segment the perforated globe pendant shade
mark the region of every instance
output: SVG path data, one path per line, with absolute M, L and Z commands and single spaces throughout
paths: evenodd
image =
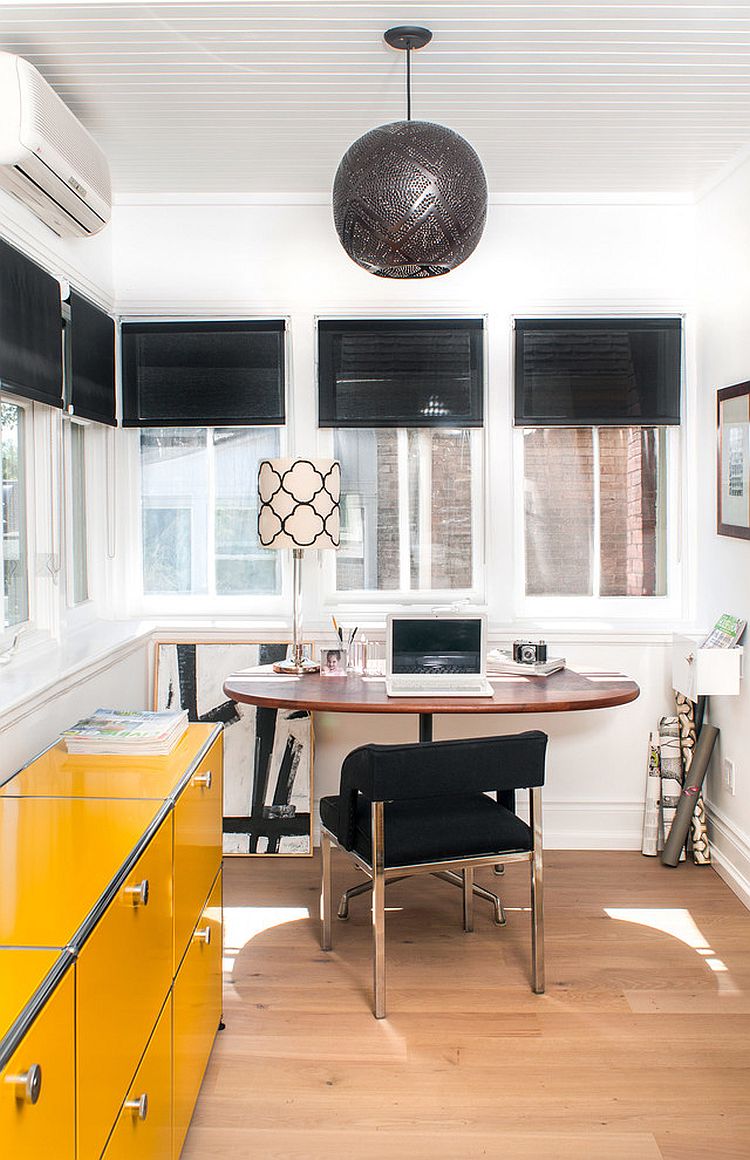
M 481 162 L 475 150 L 458 134 L 444 126 L 430 122 L 406 120 L 384 125 L 367 132 L 350 147 L 338 166 L 333 189 L 333 209 L 335 225 L 343 248 L 358 265 L 378 276 L 392 278 L 422 278 L 444 275 L 466 260 L 478 244 L 485 226 L 487 207 L 487 183 Z

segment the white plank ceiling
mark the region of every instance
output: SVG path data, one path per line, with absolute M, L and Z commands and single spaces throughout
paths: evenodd
M 370 127 L 404 116 L 404 60 L 381 41 L 384 29 L 398 23 L 424 23 L 434 30 L 434 41 L 414 58 L 414 116 L 447 124 L 471 140 L 483 159 L 492 192 L 690 193 L 709 183 L 750 141 L 750 4 L 635 2 L 520 3 L 304 2 L 0 4 L 0 47 L 30 59 L 93 133 L 110 159 L 116 193 L 316 193 L 329 190 L 338 161 L 349 144 Z

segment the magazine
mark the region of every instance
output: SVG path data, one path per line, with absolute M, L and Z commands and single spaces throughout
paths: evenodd
M 733 648 L 738 645 L 746 627 L 746 620 L 727 614 L 723 614 L 718 619 L 715 625 L 700 644 L 700 648 Z
M 565 658 L 550 658 L 546 661 L 535 664 L 531 664 L 514 661 L 511 654 L 498 649 L 488 651 L 486 670 L 488 676 L 513 674 L 527 676 L 547 676 L 565 668 Z
M 61 733 L 69 753 L 105 754 L 158 755 L 169 754 L 188 728 L 188 710 L 170 710 L 157 712 L 116 710 L 101 708 Z

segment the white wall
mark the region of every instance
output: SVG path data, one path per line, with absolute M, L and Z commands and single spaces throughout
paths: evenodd
M 699 622 L 708 627 L 723 610 L 750 618 L 750 543 L 716 534 L 716 389 L 750 380 L 750 215 L 750 161 L 746 163 L 705 197 L 697 207 L 698 365 L 698 428 L 701 433 L 696 470 L 700 481 L 698 585 Z M 739 882 L 750 902 L 750 681 L 745 680 L 739 697 L 711 698 L 711 720 L 721 728 L 719 749 L 709 774 L 708 795 L 714 818 L 713 837 L 719 858 Z M 720 757 L 727 756 L 736 764 L 736 794 L 731 797 L 721 784 Z
M 685 311 L 690 322 L 693 280 L 692 208 L 684 205 L 521 203 L 492 204 L 486 233 L 474 257 L 448 277 L 411 284 L 379 280 L 355 267 L 338 246 L 328 205 L 261 205 L 229 199 L 220 204 L 120 204 L 114 219 L 114 267 L 118 310 L 125 315 L 261 314 L 290 317 L 294 390 L 291 445 L 296 452 L 315 450 L 314 322 L 316 315 L 454 313 L 486 313 L 489 343 L 489 509 L 492 513 L 488 563 L 490 622 L 507 628 L 512 620 L 510 546 L 513 542 L 511 495 L 511 316 L 528 312 L 601 312 Z M 625 670 L 642 684 L 641 700 L 623 708 L 579 714 L 438 721 L 437 738 L 541 726 L 552 736 L 547 815 L 549 845 L 621 847 L 639 846 L 647 733 L 670 707 L 668 651 L 662 638 L 618 636 L 618 643 L 598 643 L 595 637 L 567 633 L 555 639 L 571 662 Z M 341 756 L 363 740 L 416 739 L 415 720 L 322 715 L 316 724 L 315 797 L 335 791 Z
M 5 192 L 0 190 L 0 236 L 24 252 L 55 276 L 67 278 L 78 290 L 106 308 L 111 308 L 114 293 L 112 262 L 112 232 L 109 226 L 93 237 L 60 239 L 14 198 Z
M 72 668 L 50 683 L 52 659 L 47 655 L 39 666 L 39 683 L 46 679 L 47 687 L 35 694 L 28 695 L 23 702 L 0 713 L 0 783 L 57 738 L 62 730 L 100 706 L 125 709 L 136 707 L 150 707 L 150 658 L 152 651 L 149 638 L 142 636 L 127 644 L 114 645 L 104 652 L 100 642 L 98 658 L 90 663 Z M 22 673 L 15 675 L 17 680 L 24 679 Z

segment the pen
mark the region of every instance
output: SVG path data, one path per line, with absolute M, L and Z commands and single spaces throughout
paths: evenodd
M 349 638 L 348 644 L 351 645 L 358 630 L 358 626 L 355 626 L 351 632 Z
M 335 630 L 338 636 L 340 642 L 343 643 L 343 635 L 342 630 L 337 623 L 335 616 L 332 616 L 332 622 Z

